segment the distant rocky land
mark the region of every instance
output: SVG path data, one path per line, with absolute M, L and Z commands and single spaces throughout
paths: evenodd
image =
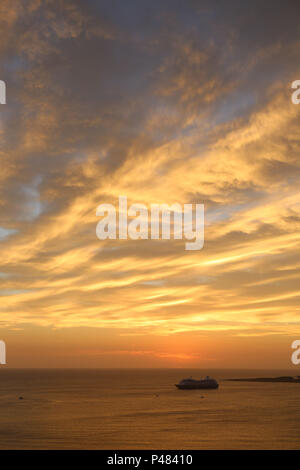
M 296 383 L 300 383 L 300 376 L 294 376 L 296 377 L 288 376 L 280 376 L 282 377 L 278 377 L 256 378 L 237 378 L 227 379 L 227 381 L 250 382 L 279 382 Z

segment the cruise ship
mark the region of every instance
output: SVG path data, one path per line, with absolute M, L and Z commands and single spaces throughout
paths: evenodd
M 208 376 L 207 375 L 204 379 L 194 380 L 196 379 L 189 378 L 181 380 L 178 384 L 174 385 L 179 389 L 217 389 L 219 386 L 218 382 L 214 379 Z

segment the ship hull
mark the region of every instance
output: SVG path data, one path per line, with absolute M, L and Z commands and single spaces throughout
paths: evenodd
M 186 390 L 205 389 L 216 389 L 220 386 L 217 384 L 179 384 L 175 384 L 175 386 L 179 389 Z

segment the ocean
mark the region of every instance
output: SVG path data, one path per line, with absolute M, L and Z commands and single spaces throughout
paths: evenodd
M 7 369 L 3 367 L 0 371 L 0 449 L 200 449 L 300 449 L 299 423 L 300 419 L 300 384 L 282 383 L 264 383 L 226 382 L 225 378 L 297 375 L 288 371 L 202 370 L 173 369 L 119 370 L 113 369 L 81 370 L 28 370 Z M 220 385 L 219 390 L 177 390 L 174 384 L 183 378 L 191 376 L 195 378 L 208 373 L 217 379 Z

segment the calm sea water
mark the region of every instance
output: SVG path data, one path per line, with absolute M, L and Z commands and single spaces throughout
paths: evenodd
M 292 375 L 286 371 L 209 371 L 220 383 L 220 388 L 216 390 L 180 391 L 173 386 L 178 380 L 191 375 L 196 378 L 208 371 L 170 369 L 164 370 L 13 370 L 1 368 L 0 373 L 0 449 L 218 449 L 300 449 L 299 423 L 300 419 L 300 384 L 227 382 L 223 380 L 230 377 Z

